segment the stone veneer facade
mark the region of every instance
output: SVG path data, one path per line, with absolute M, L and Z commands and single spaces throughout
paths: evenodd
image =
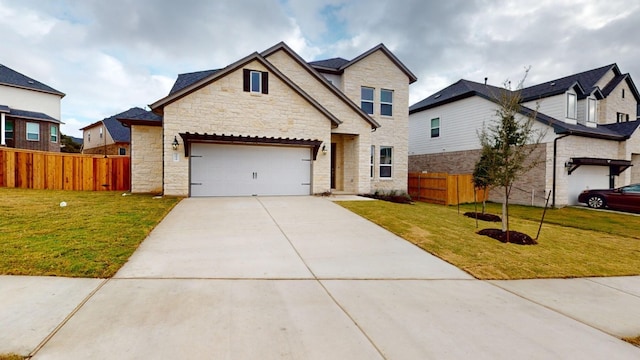
M 158 126 L 147 126 L 133 125 L 131 128 L 131 164 L 133 170 L 131 173 L 131 191 L 135 193 L 162 193 L 163 189 L 163 165 L 162 160 L 163 154 L 162 131 L 162 127 Z
M 408 76 L 381 51 L 375 51 L 356 62 L 344 74 L 345 94 L 350 100 L 342 99 L 329 84 L 285 47 L 276 47 L 265 56 L 250 56 L 246 62 L 180 96 L 171 96 L 159 101 L 154 109 L 163 113 L 163 127 L 132 126 L 132 192 L 153 192 L 160 187 L 165 195 L 189 196 L 190 160 L 185 154 L 181 133 L 192 133 L 309 140 L 321 141 L 328 153 L 318 152 L 316 160 L 312 162 L 312 194 L 331 192 L 331 143 L 335 143 L 337 166 L 336 190 L 354 193 L 368 193 L 374 188 L 407 190 L 407 168 Z M 394 117 L 379 117 L 379 101 L 376 113 L 371 117 L 383 126 L 376 129 L 367 116 L 354 109 L 360 105 L 360 86 L 376 87 L 378 97 L 380 88 L 394 90 Z M 369 177 L 371 145 L 379 152 L 379 146 L 393 146 L 393 178 L 387 181 Z M 243 92 L 243 69 L 268 72 L 269 94 Z M 171 144 L 175 136 L 180 141 L 179 150 L 173 150 Z M 339 120 L 340 124 L 333 122 L 331 116 Z

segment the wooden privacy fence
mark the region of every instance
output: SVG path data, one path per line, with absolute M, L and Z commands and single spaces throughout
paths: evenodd
M 474 202 L 474 188 L 471 174 L 452 175 L 445 173 L 408 173 L 408 193 L 414 200 L 445 205 L 456 205 L 462 203 L 467 203 Z M 481 190 L 477 190 L 477 201 L 481 201 L 487 194 Z
M 126 191 L 130 189 L 130 158 L 118 156 L 110 157 L 74 154 L 58 153 L 23 150 L 8 148 L 0 148 L 0 187 L 39 189 L 99 191 L 104 190 Z

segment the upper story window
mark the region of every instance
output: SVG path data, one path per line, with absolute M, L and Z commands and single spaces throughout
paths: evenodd
M 39 141 L 40 139 L 40 124 L 38 123 L 32 123 L 28 122 L 26 125 L 26 139 L 29 141 Z
M 268 94 L 268 73 L 254 70 L 243 69 L 243 91 L 247 92 L 256 93 Z
M 14 135 L 14 126 L 13 122 L 11 122 L 7 121 L 5 124 L 5 138 L 8 139 L 13 139 Z
M 56 143 L 54 142 L 58 142 L 58 129 L 55 125 L 51 125 L 50 130 L 50 141 Z
M 572 93 L 567 93 L 567 118 L 574 119 L 578 118 L 577 117 L 577 98 L 576 94 Z
M 91 133 L 89 130 L 87 133 L 87 142 L 91 142 Z
M 102 139 L 103 137 L 103 129 L 101 126 L 99 129 L 99 138 Z
M 438 118 L 433 118 L 435 119 L 431 119 L 431 129 L 430 134 L 431 138 L 436 138 L 440 136 L 440 119 Z
M 625 98 L 625 89 L 622 89 L 622 98 Z
M 392 156 L 392 152 L 393 148 L 391 147 L 381 146 L 380 149 L 380 175 L 379 173 L 380 178 L 392 178 L 392 167 L 393 163 Z
M 619 123 L 624 122 L 628 122 L 629 120 L 629 115 L 627 114 L 618 112 L 617 115 L 617 122 Z
M 393 90 L 381 89 L 380 94 L 380 114 L 384 116 L 392 116 L 393 114 Z
M 124 148 L 120 147 L 119 150 L 119 155 L 126 155 L 126 148 Z
M 587 107 L 588 105 L 587 112 L 587 121 L 592 123 L 596 123 L 597 121 L 597 104 L 596 99 L 590 98 L 588 98 Z
M 365 87 L 361 87 L 361 109 L 366 113 L 372 115 L 374 112 L 374 88 Z

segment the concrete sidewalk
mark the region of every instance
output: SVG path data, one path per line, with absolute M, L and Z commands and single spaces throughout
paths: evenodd
M 614 337 L 640 335 L 640 277 L 597 279 L 498 281 L 482 282 L 326 199 L 311 197 L 234 198 L 184 199 L 152 233 L 115 277 L 109 280 L 26 277 L 0 277 L 0 298 L 0 353 L 13 352 L 24 354 L 35 352 L 35 359 L 137 359 L 141 358 L 288 359 L 502 359 L 523 358 L 638 359 L 640 350 Z

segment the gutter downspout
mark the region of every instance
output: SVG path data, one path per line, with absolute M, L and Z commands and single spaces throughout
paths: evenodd
M 570 133 L 559 137 L 554 138 L 553 153 L 553 177 L 552 182 L 553 180 L 552 187 L 553 196 L 552 199 L 552 208 L 556 208 L 556 189 L 557 159 L 557 141 L 561 139 L 565 138 L 571 135 Z

